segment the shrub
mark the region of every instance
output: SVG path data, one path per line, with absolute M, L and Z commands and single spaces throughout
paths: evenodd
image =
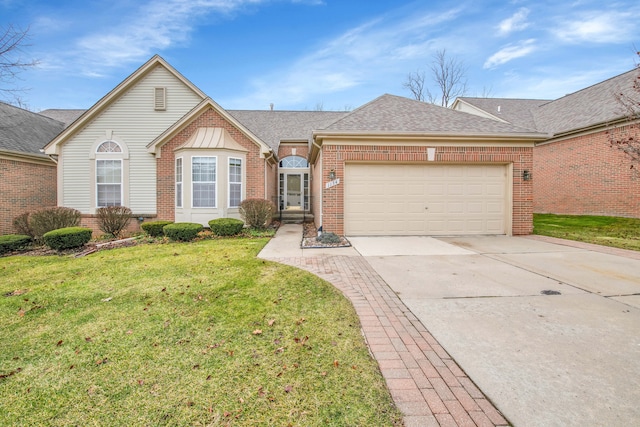
M 34 239 L 34 233 L 29 223 L 29 219 L 30 213 L 26 212 L 17 216 L 13 220 L 13 227 L 16 232 L 20 235 L 27 235 Z
M 160 220 L 156 221 L 146 222 L 141 224 L 141 228 L 150 236 L 155 237 L 159 237 L 164 235 L 163 227 L 170 224 L 173 224 L 173 221 Z
M 30 214 L 29 217 L 29 224 L 33 232 L 35 239 L 40 240 L 43 238 L 44 234 L 50 231 L 63 228 L 80 226 L 81 213 L 75 209 L 63 207 L 53 207 L 39 210 Z
M 126 228 L 130 221 L 132 216 L 132 212 L 128 207 L 120 206 L 101 207 L 96 211 L 99 228 L 105 233 L 113 236 L 114 237 L 119 237 L 122 232 Z
M 21 249 L 30 243 L 32 239 L 29 235 L 23 235 L 16 234 L 12 235 L 4 235 L 0 236 L 0 254 L 17 250 Z
M 183 222 L 181 223 L 175 223 L 169 224 L 164 226 L 163 230 L 164 234 L 172 240 L 177 241 L 191 241 L 197 237 L 198 233 L 202 231 L 204 227 L 200 224 L 187 222 Z
M 240 214 L 248 226 L 253 228 L 264 229 L 269 225 L 276 210 L 276 206 L 273 202 L 263 199 L 246 199 L 241 202 L 239 209 Z
M 338 244 L 341 242 L 341 238 L 337 235 L 334 233 L 330 232 L 326 232 L 317 237 L 317 241 L 318 241 L 324 244 Z
M 244 225 L 243 221 L 237 219 L 231 218 L 220 218 L 209 221 L 209 225 L 213 234 L 220 236 L 233 236 L 239 234 L 242 230 Z
M 53 249 L 58 250 L 68 249 L 80 247 L 84 245 L 90 241 L 92 234 L 92 230 L 88 228 L 78 227 L 67 227 L 50 231 L 44 234 L 43 238 L 46 245 Z

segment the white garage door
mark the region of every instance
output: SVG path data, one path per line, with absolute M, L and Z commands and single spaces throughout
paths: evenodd
M 503 165 L 413 165 L 391 164 L 346 164 L 345 169 L 345 193 L 344 208 L 345 234 L 353 236 L 364 235 L 459 235 L 482 234 L 506 234 L 507 167 Z

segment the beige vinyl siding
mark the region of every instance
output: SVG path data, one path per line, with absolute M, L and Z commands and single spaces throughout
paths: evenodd
M 77 209 L 84 213 L 90 213 L 90 184 L 89 186 L 90 163 L 88 151 L 94 141 L 92 141 L 83 148 L 74 139 L 62 146 L 61 156 L 63 160 L 62 172 L 62 193 L 59 197 L 63 206 Z
M 125 144 L 129 150 L 129 200 L 126 204 L 136 213 L 156 214 L 156 163 L 155 156 L 147 152 L 146 145 L 188 112 L 201 101 L 201 97 L 190 89 L 162 66 L 157 66 L 104 110 L 90 123 L 62 146 L 62 155 L 64 159 L 63 186 L 63 205 L 78 209 L 85 213 L 92 213 L 95 205 L 92 195 L 91 163 L 96 161 L 89 159 L 91 148 L 97 139 L 107 138 L 107 132 L 112 130 L 114 139 Z M 158 86 L 166 88 L 166 109 L 162 111 L 155 110 L 155 90 Z

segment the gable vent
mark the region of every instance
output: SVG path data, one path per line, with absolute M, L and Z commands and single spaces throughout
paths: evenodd
M 154 88 L 154 109 L 157 111 L 161 111 L 166 110 L 166 88 L 164 87 L 158 87 Z

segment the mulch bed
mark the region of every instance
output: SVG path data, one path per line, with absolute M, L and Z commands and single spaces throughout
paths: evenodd
M 119 240 L 104 242 L 91 242 L 79 248 L 68 249 L 59 251 L 52 249 L 44 245 L 42 246 L 38 246 L 28 249 L 5 254 L 5 256 L 14 255 L 43 256 L 70 256 L 81 257 L 101 250 L 105 250 L 130 246 L 134 246 L 138 243 L 136 240 L 128 239 L 122 239 L 124 240 Z
M 303 236 L 301 246 L 303 249 L 320 248 L 331 248 L 350 247 L 351 245 L 349 241 L 343 236 L 340 236 L 340 243 L 324 243 L 317 240 L 318 234 L 317 230 L 314 223 L 303 223 Z

